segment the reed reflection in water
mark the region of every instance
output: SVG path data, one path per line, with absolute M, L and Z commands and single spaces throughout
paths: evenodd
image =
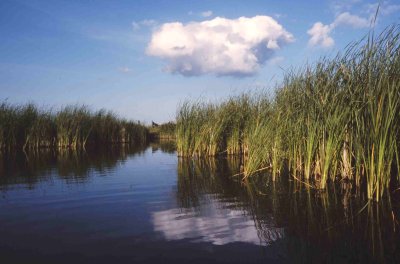
M 182 263 L 194 262 L 203 263 L 223 262 L 238 263 L 246 262 L 305 263 L 400 263 L 399 205 L 400 191 L 395 191 L 389 200 L 367 204 L 367 198 L 354 195 L 352 186 L 344 182 L 322 192 L 307 188 L 304 184 L 283 176 L 273 182 L 269 174 L 258 174 L 244 182 L 237 175 L 242 165 L 240 158 L 231 156 L 217 159 L 177 159 L 173 144 L 167 143 L 134 149 L 130 148 L 111 148 L 104 150 L 69 152 L 14 153 L 0 158 L 0 256 L 11 263 L 34 261 L 44 263 L 109 263 L 118 258 L 118 263 L 159 263 L 166 260 Z
M 82 150 L 54 149 L 42 149 L 38 151 L 23 152 L 21 151 L 11 152 L 6 155 L 0 155 L 0 184 L 7 188 L 7 185 L 22 183 L 27 184 L 29 188 L 33 188 L 35 184 L 40 181 L 46 181 L 55 176 L 65 180 L 67 182 L 82 182 L 86 181 L 93 171 L 97 174 L 105 174 L 114 168 L 119 164 L 122 165 L 128 158 L 132 158 L 136 155 L 142 155 L 148 146 L 139 146 L 135 147 L 127 145 L 120 146 L 111 146 L 107 148 Z
M 368 202 L 367 198 L 352 194 L 351 185 L 344 182 L 322 192 L 308 188 L 304 184 L 286 177 L 274 182 L 270 175 L 260 174 L 245 182 L 241 182 L 241 178 L 233 176 L 240 171 L 241 161 L 236 157 L 217 159 L 178 159 L 177 201 L 180 207 L 153 213 L 155 230 L 162 232 L 166 239 L 171 240 L 190 238 L 194 241 L 207 241 L 219 245 L 238 241 L 267 246 L 274 249 L 280 261 L 293 263 L 320 263 L 324 262 L 343 263 L 363 262 L 398 263 L 400 259 L 399 204 L 399 197 L 391 196 L 387 200 L 377 203 Z

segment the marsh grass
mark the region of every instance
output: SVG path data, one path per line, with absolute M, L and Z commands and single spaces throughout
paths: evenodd
M 152 139 L 157 140 L 175 140 L 176 138 L 176 125 L 175 123 L 170 121 L 170 122 L 163 123 L 159 125 L 150 127 L 149 130 L 150 134 Z
M 64 107 L 58 111 L 41 109 L 33 104 L 19 105 L 12 105 L 6 102 L 0 103 L 0 151 L 9 151 L 18 149 L 31 150 L 36 150 L 40 148 L 59 148 L 82 149 L 88 146 L 101 146 L 105 144 L 114 144 L 119 143 L 134 144 L 138 145 L 143 144 L 148 140 L 148 129 L 143 125 L 138 122 L 134 122 L 121 119 L 111 112 L 103 110 L 95 112 L 91 111 L 88 107 L 76 105 Z
M 248 177 L 263 168 L 270 168 L 274 180 L 286 165 L 292 174 L 311 183 L 315 188 L 326 189 L 328 182 L 346 179 L 354 182 L 360 188 L 365 182 L 368 199 L 380 200 L 389 187 L 391 175 L 399 174 L 400 102 L 400 33 L 399 26 L 391 26 L 378 35 L 372 33 L 360 41 L 349 45 L 345 51 L 332 59 L 323 58 L 314 65 L 307 65 L 303 70 L 287 73 L 281 86 L 276 89 L 275 96 L 271 97 L 266 93 L 248 94 L 232 97 L 221 103 L 186 102 L 179 107 L 177 115 L 177 137 L 178 155 L 187 157 L 210 156 L 232 154 L 241 155 L 244 162 L 244 177 Z

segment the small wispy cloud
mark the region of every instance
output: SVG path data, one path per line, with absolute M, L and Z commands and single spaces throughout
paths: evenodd
M 332 10 L 335 14 L 340 14 L 340 13 L 352 10 L 354 6 L 359 4 L 363 1 L 361 0 L 333 0 L 330 5 Z
M 284 57 L 282 56 L 278 56 L 274 57 L 269 60 L 268 59 L 268 64 L 274 66 L 278 66 L 284 62 Z
M 336 28 L 340 26 L 349 26 L 356 29 L 359 28 L 365 28 L 369 27 L 370 23 L 368 19 L 355 15 L 351 14 L 348 12 L 343 12 L 336 16 L 335 20 L 330 24 L 326 25 L 320 22 L 316 22 L 307 32 L 308 35 L 310 35 L 309 46 L 321 46 L 325 48 L 332 47 L 335 43 L 334 39 L 331 36 L 331 32 Z
M 286 14 L 276 13 L 272 15 L 274 16 L 273 17 L 277 18 L 278 19 L 286 17 Z
M 365 11 L 366 13 L 374 16 L 379 6 L 379 15 L 387 16 L 400 11 L 400 4 L 393 4 L 389 1 L 381 1 L 383 2 L 370 3 L 366 4 L 365 7 Z
M 365 28 L 369 26 L 370 25 L 370 21 L 369 23 L 368 19 L 360 17 L 360 16 L 350 14 L 349 12 L 345 12 L 340 14 L 339 14 L 331 25 L 333 27 L 337 27 L 343 25 L 352 26 L 350 27 L 357 28 Z
M 190 16 L 197 16 L 207 18 L 207 17 L 211 17 L 213 15 L 213 11 L 209 10 L 200 12 L 195 12 L 191 10 L 191 12 L 190 10 L 187 14 Z
M 132 73 L 133 71 L 133 69 L 126 67 L 122 67 L 118 68 L 118 71 L 125 74 Z
M 209 17 L 213 15 L 213 12 L 210 10 L 206 11 L 200 13 L 202 17 Z
M 137 22 L 132 22 L 132 26 L 133 30 L 136 30 L 134 31 L 141 29 L 143 27 L 153 27 L 157 25 L 157 21 L 152 19 L 147 19 Z
M 146 19 L 142 21 L 141 22 L 142 25 L 150 27 L 153 26 L 157 25 L 157 21 L 152 19 Z

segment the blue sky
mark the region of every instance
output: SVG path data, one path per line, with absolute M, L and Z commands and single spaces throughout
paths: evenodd
M 34 102 L 40 106 L 53 107 L 76 103 L 89 105 L 94 109 L 104 108 L 112 110 L 122 117 L 149 122 L 163 122 L 174 119 L 178 103 L 186 99 L 220 100 L 230 95 L 250 90 L 265 89 L 272 90 L 281 79 L 285 71 L 313 62 L 321 56 L 333 56 L 350 42 L 359 39 L 369 31 L 370 22 L 378 2 L 357 0 L 337 1 L 234 1 L 211 0 L 207 1 L 152 1 L 148 0 L 114 1 L 87 1 L 61 0 L 43 1 L 1 0 L 0 8 L 0 99 L 13 103 Z M 375 30 L 379 31 L 389 25 L 400 22 L 400 1 L 381 1 L 381 10 Z

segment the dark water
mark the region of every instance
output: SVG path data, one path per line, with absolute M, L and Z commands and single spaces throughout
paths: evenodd
M 239 171 L 239 160 L 232 158 L 212 160 L 182 160 L 177 158 L 171 145 L 154 145 L 143 149 L 116 148 L 78 153 L 70 152 L 55 153 L 51 151 L 28 155 L 21 153 L 0 157 L 0 263 L 385 263 L 400 263 L 399 206 L 394 195 L 391 200 L 392 206 L 387 202 L 366 204 L 362 196 L 354 196 L 347 186 L 337 186 L 323 193 L 305 189 L 304 185 L 284 177 L 273 184 L 267 175 L 257 176 L 243 185 L 238 177 L 231 177 Z

